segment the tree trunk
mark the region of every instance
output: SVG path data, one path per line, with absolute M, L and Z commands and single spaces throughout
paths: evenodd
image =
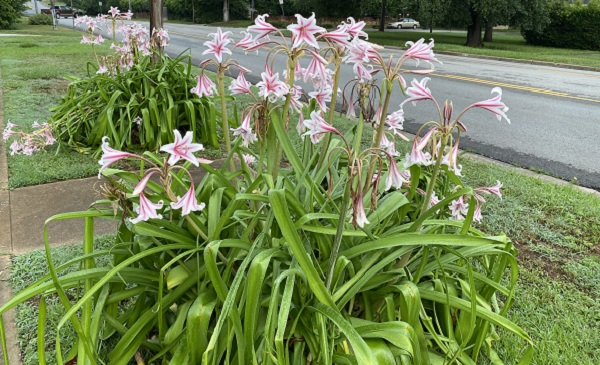
M 224 22 L 228 22 L 229 20 L 229 0 L 224 0 L 223 3 L 223 20 Z
M 468 27 L 467 32 L 467 39 L 466 46 L 473 47 L 480 47 L 482 42 L 481 37 L 481 32 L 482 28 L 481 21 L 481 17 L 479 13 L 473 9 L 471 9 L 471 23 Z
M 487 26 L 486 24 L 483 40 L 485 42 L 492 42 L 493 34 L 493 26 L 489 24 Z
M 152 33 L 154 29 L 163 29 L 162 4 L 162 0 L 151 0 L 150 5 L 150 32 Z
M 385 20 L 387 0 L 382 0 L 381 14 L 380 18 L 379 31 L 385 32 Z
M 434 33 L 433 32 L 434 23 L 435 13 L 434 0 L 432 0 L 430 6 L 431 4 L 431 9 L 430 30 L 430 34 Z

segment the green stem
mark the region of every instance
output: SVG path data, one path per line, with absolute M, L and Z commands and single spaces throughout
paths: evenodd
M 218 85 L 221 102 L 221 108 L 222 126 L 223 134 L 227 151 L 227 155 L 231 155 L 231 144 L 229 132 L 229 126 L 227 113 L 227 109 L 225 97 L 223 77 L 224 77 L 222 68 L 218 70 L 217 77 Z M 232 158 L 230 161 L 230 168 L 231 172 L 235 171 L 235 164 Z
M 385 93 L 384 101 L 381 113 L 379 124 L 375 138 L 373 144 L 372 148 L 379 148 L 383 135 L 385 127 L 385 120 L 393 88 L 393 83 L 386 79 L 383 79 L 383 89 Z M 367 175 L 367 179 L 365 181 L 369 182 L 372 180 L 374 169 L 376 165 L 375 160 L 378 156 L 372 156 Z M 366 193 L 370 187 L 370 184 L 365 184 L 364 191 Z
M 339 82 L 340 74 L 339 70 L 341 65 L 342 58 L 337 55 L 335 60 L 334 77 L 334 81 L 332 95 L 330 103 L 330 107 L 327 119 L 328 124 L 333 125 L 333 118 L 335 114 L 335 110 L 337 99 L 337 90 L 339 86 Z M 317 165 L 316 171 L 320 170 L 321 167 L 325 159 L 330 143 L 332 137 L 331 133 L 327 133 L 321 147 L 321 151 Z
M 361 109 L 359 113 L 359 119 L 356 131 L 353 142 L 353 149 L 356 156 L 360 155 L 362 136 L 364 128 L 364 116 Z M 367 89 L 361 89 L 361 93 L 360 97 L 362 101 L 361 105 L 365 105 L 368 99 L 368 95 Z M 348 107 L 354 107 L 352 104 Z
M 438 176 L 443 156 L 444 150 L 448 141 L 448 135 L 443 135 L 440 143 L 441 143 L 431 177 L 431 179 L 427 187 L 425 198 L 424 202 L 421 209 L 420 216 L 428 210 L 430 201 L 432 196 L 437 177 Z
M 341 244 L 344 226 L 348 207 L 350 199 L 350 193 L 351 181 L 348 181 L 345 188 L 341 203 L 340 210 L 340 217 L 337 228 L 331 253 L 329 259 L 329 265 L 327 277 L 326 282 L 326 287 L 328 291 L 331 286 L 333 278 L 335 266 L 337 258 Z
M 283 156 L 282 146 L 277 139 L 276 150 L 276 155 L 275 162 L 273 166 L 273 170 L 271 173 L 274 179 L 276 178 L 281 165 L 281 161 Z M 288 61 L 288 76 L 289 74 L 288 84 L 290 91 L 294 87 L 295 77 L 295 73 L 296 59 L 292 56 Z M 289 122 L 289 109 L 291 97 L 291 91 L 287 96 L 283 107 L 282 116 L 282 121 L 286 127 Z

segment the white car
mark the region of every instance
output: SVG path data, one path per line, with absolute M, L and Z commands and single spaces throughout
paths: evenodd
M 409 18 L 403 18 L 398 21 L 389 23 L 387 24 L 387 28 L 407 29 L 411 28 L 416 30 L 419 26 L 420 28 L 420 23 L 417 21 L 413 19 Z

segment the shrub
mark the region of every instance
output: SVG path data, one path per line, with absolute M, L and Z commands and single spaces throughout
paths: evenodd
M 257 95 L 242 74 L 230 85 L 231 94 L 250 94 L 254 101 L 228 118 L 223 79 L 228 68 L 243 68 L 227 56 L 228 34 L 218 30 L 207 44 L 212 58 L 201 64 L 218 66 L 217 87 L 202 72 L 195 92 L 204 98 L 217 90 L 227 158 L 220 168 L 192 155 L 203 147 L 192 142 L 192 133 L 174 130 L 174 142 L 160 148 L 164 155 L 146 151 L 141 155 L 114 150 L 105 139 L 102 145 L 101 173 L 107 178 L 106 198 L 89 211 L 59 215 L 51 219 L 84 218 L 84 255 L 60 267 L 54 266 L 47 241 L 46 245 L 50 274 L 21 292 L 0 308 L 0 313 L 35 296 L 58 296 L 67 311 L 57 328 L 71 322 L 79 337 L 65 360 L 57 337 L 57 363 L 74 360 L 83 363 L 96 361 L 101 343 L 116 341 L 106 359 L 108 364 L 149 363 L 190 364 L 336 364 L 369 365 L 477 363 L 479 359 L 501 363 L 493 347 L 497 328 L 520 337 L 529 345 L 521 364 L 529 363 L 534 352 L 529 335 L 505 317 L 513 302 L 518 271 L 513 244 L 503 235 L 490 236 L 474 228 L 473 222 L 482 220 L 481 207 L 493 195 L 501 197 L 500 185 L 473 189 L 464 185 L 457 157 L 461 134 L 467 131 L 460 118 L 471 108 L 482 108 L 509 122 L 499 87 L 492 90 L 496 97 L 469 105 L 455 117 L 452 102 L 440 106 L 427 87 L 428 77 L 405 88 L 403 62 L 409 59 L 430 63 L 436 61 L 430 45 L 418 40 L 396 61 L 385 59 L 367 42 L 359 38 L 364 24 L 353 23 L 326 35 L 330 46 L 320 49 L 305 45 L 315 42 L 310 20 L 300 18 L 303 39 L 283 40 L 268 54 Z M 414 140 L 411 153 L 401 159 L 394 149 L 404 120 L 402 108 L 387 115 L 391 94 L 397 83 L 408 97 L 402 104 L 428 100 L 438 110 L 439 120 L 426 123 Z M 357 125 L 344 135 L 331 124 L 335 111 L 326 105 L 336 103 L 342 59 L 355 65 L 350 97 L 359 96 L 359 100 L 345 102 L 349 115 L 360 109 Z M 93 230 L 96 217 L 120 221 L 115 245 L 107 249 L 93 251 Z M 110 169 L 112 163 L 125 158 L 140 162 L 139 173 Z M 296 153 L 288 134 L 298 133 L 305 137 L 303 154 Z M 313 87 L 306 104 L 301 100 L 303 91 L 294 84 L 297 77 Z M 247 51 L 273 44 L 273 38 L 259 46 L 246 38 L 236 45 Z M 363 130 L 375 126 L 371 148 L 361 148 Z M 285 57 L 286 83 L 273 68 L 278 56 Z M 194 164 L 207 172 L 198 184 L 188 170 Z M 40 348 L 44 348 L 44 314 L 41 309 L 38 330 Z M 263 36 L 275 31 L 259 16 L 256 24 Z M 72 301 L 65 290 L 83 285 L 82 296 Z M 112 267 L 94 268 L 95 259 L 112 258 Z M 307 69 L 295 66 L 302 56 L 312 60 Z M 292 113 L 301 121 L 296 129 L 289 125 Z M 381 84 L 376 86 L 371 69 L 382 75 Z M 59 276 L 59 271 L 72 266 L 82 268 Z M 281 169 L 284 156 L 291 167 Z M 258 153 L 248 149 L 256 142 Z M 416 75 L 434 71 L 418 69 Z
M 47 14 L 37 14 L 30 17 L 29 18 L 29 24 L 32 25 L 53 25 L 53 20 L 51 16 Z
M 171 141 L 170 131 L 176 129 L 192 131 L 195 138 L 216 147 L 216 126 L 209 123 L 209 116 L 214 113 L 214 105 L 206 98 L 198 98 L 190 92 L 195 84 L 191 71 L 192 61 L 190 55 L 181 55 L 173 60 L 150 45 L 162 41 L 155 36 L 159 34 L 167 35 L 164 31 L 156 32 L 152 39 L 148 39 L 148 31 L 136 25 L 116 27 L 123 35 L 124 43 L 116 48 L 117 52 L 114 56 L 101 58 L 98 67 L 88 64 L 88 77 L 73 79 L 60 105 L 51 109 L 53 113 L 50 122 L 60 143 L 87 153 L 99 153 L 102 136 L 107 136 L 112 145 L 120 149 L 129 149 L 137 147 L 153 150 Z M 85 28 L 84 42 L 92 44 L 99 43 L 103 38 L 94 32 L 98 29 Z M 100 22 L 90 22 L 88 17 L 79 17 L 77 22 L 96 25 Z
M 2 0 L 0 3 L 0 29 L 8 29 L 12 28 L 14 24 L 18 22 L 21 16 L 21 14 L 25 9 L 24 3 L 28 0 Z
M 589 50 L 600 50 L 600 37 L 589 36 L 592 34 L 600 34 L 600 6 L 592 4 L 588 6 L 570 6 L 563 3 L 553 2 L 548 4 L 548 15 L 549 21 L 547 25 L 541 29 L 532 25 L 522 27 L 522 33 L 528 44 L 554 47 L 565 48 Z

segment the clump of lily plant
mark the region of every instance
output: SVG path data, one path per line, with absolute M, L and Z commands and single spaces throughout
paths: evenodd
M 331 32 L 316 25 L 315 17 L 296 15 L 297 23 L 290 25 L 291 39 L 267 22 L 268 14 L 260 15 L 236 43 L 231 32 L 219 30 L 209 36 L 196 85 L 189 90 L 200 100 L 221 105 L 213 117 L 220 120 L 227 157 L 212 164 L 193 155 L 203 147 L 193 141 L 193 134 L 173 130 L 175 140 L 156 151 L 138 155 L 111 148 L 107 139 L 103 139 L 100 175 L 107 177 L 107 207 L 71 215 L 85 217 L 86 239 L 81 270 L 59 277 L 49 254 L 50 275 L 0 308 L 0 313 L 37 294 L 58 294 L 67 310 L 58 327 L 71 322 L 79 337 L 75 352 L 78 361 L 96 361 L 104 339 L 113 339 L 103 363 L 164 362 L 183 364 L 473 364 L 483 357 L 500 363 L 494 344 L 499 329 L 518 335 L 527 345 L 522 362 L 527 364 L 534 354 L 530 336 L 505 316 L 513 302 L 518 270 L 511 241 L 503 235 L 487 235 L 471 225 L 481 220 L 484 195 L 500 195 L 501 185 L 473 189 L 462 184 L 458 152 L 460 136 L 468 130 L 460 118 L 471 108 L 482 108 L 508 121 L 500 89 L 491 90 L 498 96 L 471 105 L 454 117 L 452 101 L 440 106 L 427 86 L 428 77 L 406 83 L 408 75 L 428 75 L 438 61 L 432 50 L 435 42 L 407 42 L 408 49 L 396 58 L 383 59 L 379 46 L 368 42 L 363 22 L 349 18 Z M 404 104 L 430 100 L 438 111 L 439 121 L 425 123 L 412 143 L 411 151 L 403 157 L 395 148 L 403 140 Z M 89 234 L 94 218 L 113 218 L 120 222 L 114 248 L 93 252 Z M 251 71 L 234 60 L 236 50 L 251 52 L 261 49 L 268 51 L 260 82 L 253 86 L 244 77 Z M 344 132 L 333 123 L 337 98 L 343 98 L 346 115 L 359 114 L 352 129 Z M 140 172 L 114 170 L 110 165 L 124 158 L 140 161 Z M 240 94 L 250 98 L 239 113 L 228 114 L 227 103 Z M 64 290 L 86 279 L 82 297 L 70 300 Z M 93 269 L 94 258 L 105 255 L 113 258 L 113 266 L 107 270 Z M 389 101 L 395 88 L 408 97 L 394 111 Z M 299 133 L 305 141 L 301 154 L 292 145 L 289 133 Z M 409 70 L 402 67 L 407 60 L 426 63 L 426 69 Z M 353 81 L 341 91 L 340 74 L 352 70 Z M 375 128 L 370 146 L 363 149 L 364 128 Z M 235 70 L 238 74 L 225 92 L 225 73 Z M 217 84 L 212 82 L 205 67 L 211 65 L 217 68 Z M 204 174 L 198 184 L 190 171 L 193 164 Z M 56 360 L 64 360 L 59 345 Z

